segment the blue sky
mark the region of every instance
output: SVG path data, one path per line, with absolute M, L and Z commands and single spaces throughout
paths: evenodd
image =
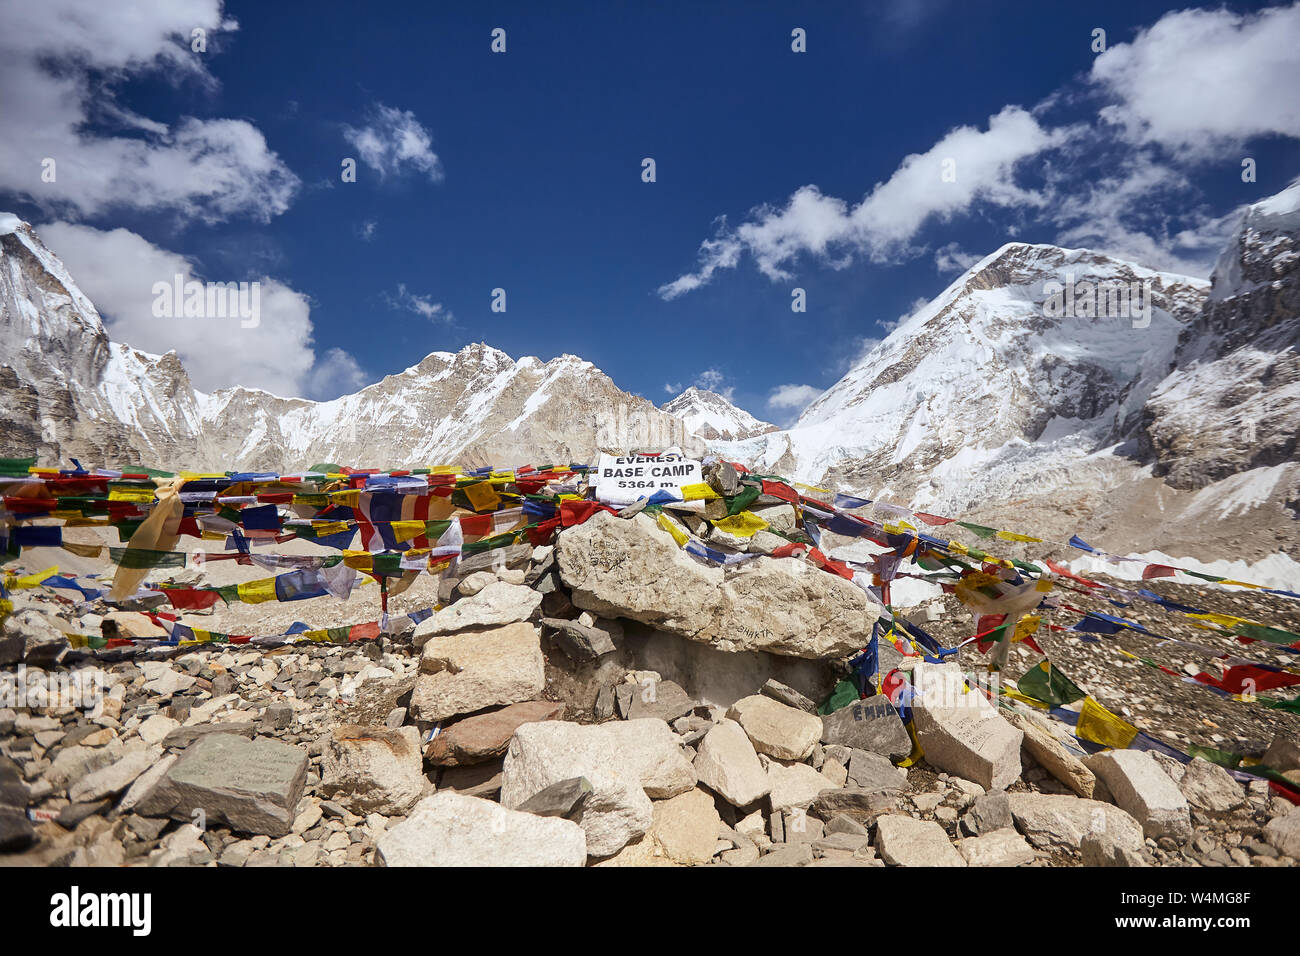
M 671 385 L 710 384 L 759 417 L 784 423 L 919 300 L 934 297 L 969 264 L 1012 239 L 1096 247 L 1167 269 L 1206 274 L 1239 206 L 1274 193 L 1300 174 L 1300 8 L 1239 4 L 1171 14 L 1157 3 L 636 3 L 391 3 L 362 10 L 353 4 L 150 0 L 125 19 L 91 0 L 54 0 L 0 11 L 0 205 L 32 221 L 108 318 L 113 336 L 150 351 L 177 348 L 201 388 L 242 383 L 326 399 L 407 367 L 429 353 L 483 340 L 515 356 L 578 353 L 629 389 L 662 404 Z M 207 281 L 264 281 L 259 329 L 152 317 L 151 286 L 178 270 Z M 187 40 L 194 25 L 206 29 L 207 51 L 195 54 Z M 357 182 L 340 181 L 343 158 L 358 159 Z M 793 288 L 806 290 L 807 312 L 790 311 Z M 57 160 L 56 182 L 40 181 L 41 161 Z M 506 52 L 491 52 L 491 30 L 506 30 Z M 807 53 L 791 51 L 793 28 L 805 29 Z M 490 311 L 493 289 L 506 290 L 506 313 Z M 1256 182 L 1241 181 L 1244 157 L 1256 160 Z M 655 159 L 656 182 L 642 182 L 643 158 Z M 955 159 L 955 183 L 940 178 L 943 159 Z M 1106 30 L 1106 52 L 1093 52 L 1094 28 Z

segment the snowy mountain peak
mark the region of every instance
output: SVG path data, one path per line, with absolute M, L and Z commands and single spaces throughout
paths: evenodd
M 682 420 L 688 432 L 706 441 L 728 441 L 745 439 L 777 430 L 777 426 L 760 420 L 734 405 L 724 397 L 714 392 L 691 386 L 675 398 L 661 406 L 662 410 Z

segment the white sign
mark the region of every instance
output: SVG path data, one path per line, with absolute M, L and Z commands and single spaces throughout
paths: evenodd
M 678 492 L 682 486 L 703 482 L 701 462 L 686 458 L 678 453 L 667 452 L 657 456 L 645 455 L 618 456 L 601 453 L 597 474 L 596 497 L 603 502 L 627 504 L 652 495 L 662 489 Z

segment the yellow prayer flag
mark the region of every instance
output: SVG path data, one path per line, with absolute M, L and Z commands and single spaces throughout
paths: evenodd
M 500 506 L 501 498 L 489 482 L 479 482 L 464 487 L 463 490 L 475 511 L 482 511 L 493 510 Z
M 1125 749 L 1130 745 L 1138 733 L 1138 729 L 1106 709 L 1090 696 L 1084 699 L 1076 727 L 1076 735 L 1081 738 L 1116 749 Z
M 1007 531 L 998 530 L 996 534 L 998 538 L 1009 541 L 1024 542 L 1041 542 L 1043 539 Z
M 345 490 L 333 491 L 328 493 L 331 500 L 336 504 L 354 508 L 358 507 L 361 489 L 347 489 Z
M 694 483 L 696 484 L 683 485 L 680 490 L 683 500 L 704 500 L 715 499 L 721 497 L 711 486 L 706 483 Z
M 1017 622 L 1012 639 L 1013 643 L 1022 641 L 1026 638 L 1032 636 L 1038 629 L 1041 622 L 1041 617 L 1031 615 L 1027 615 Z
M 373 559 L 371 554 L 365 551 L 349 550 L 343 550 L 343 563 L 347 566 L 358 570 L 367 571 L 371 570 L 373 566 Z
M 313 522 L 312 527 L 314 532 L 318 537 L 322 537 L 344 532 L 350 529 L 348 521 L 323 521 L 321 522 Z M 423 529 L 423 522 L 418 522 L 421 526 Z
M 405 542 L 425 533 L 426 523 L 421 520 L 401 520 L 390 523 L 395 541 L 399 542 Z
M 254 604 L 277 600 L 274 578 L 265 578 L 250 582 L 240 583 L 237 588 L 237 592 L 240 602 Z
M 119 488 L 110 490 L 108 501 L 143 503 L 151 503 L 154 499 L 154 491 L 150 489 L 130 489 Z
M 668 532 L 673 538 L 679 547 L 684 546 L 688 539 L 687 535 L 680 529 L 674 521 L 661 512 L 658 517 L 657 522 L 660 528 Z
M 55 565 L 29 575 L 18 577 L 12 586 L 17 589 L 25 589 L 38 587 L 43 580 L 51 576 L 59 573 L 59 567 Z
M 761 518 L 749 511 L 743 511 L 735 515 L 714 522 L 715 527 L 730 534 L 748 539 L 758 532 L 769 527 L 768 523 Z

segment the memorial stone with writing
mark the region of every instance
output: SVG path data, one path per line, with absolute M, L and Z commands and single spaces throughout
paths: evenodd
M 911 739 L 896 710 L 887 697 L 879 694 L 851 704 L 822 717 L 823 729 L 821 741 L 826 744 L 835 744 L 888 756 L 902 758 L 911 753 Z
M 136 806 L 136 812 L 145 816 L 165 816 L 193 823 L 197 809 L 207 824 L 225 824 L 235 831 L 279 837 L 289 834 L 295 811 L 303 792 L 309 756 L 305 749 L 264 738 L 250 740 L 237 735 L 209 734 L 189 747 L 156 785 Z

